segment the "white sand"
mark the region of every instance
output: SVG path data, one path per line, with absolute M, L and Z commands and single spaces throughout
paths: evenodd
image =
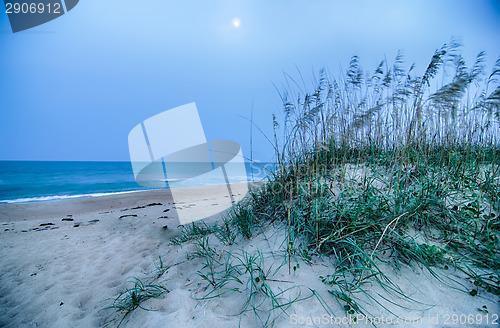
M 229 287 L 238 287 L 240 292 L 231 292 L 209 301 L 198 300 L 211 290 L 197 273 L 203 266 L 203 259 L 191 257 L 196 248 L 191 242 L 178 247 L 169 244 L 171 239 L 179 235 L 168 192 L 161 190 L 32 204 L 0 205 L 0 327 L 100 327 L 110 321 L 109 327 L 116 327 L 122 317 L 115 309 L 106 309 L 124 289 L 133 276 L 147 281 L 154 273 L 154 262 L 161 256 L 165 265 L 173 266 L 154 283 L 163 285 L 170 291 L 164 298 L 147 300 L 141 305 L 154 311 L 136 309 L 122 322 L 121 327 L 258 327 L 259 323 L 252 312 L 238 315 L 250 294 L 247 274 L 240 275 L 244 285 L 233 283 Z M 407 310 L 392 306 L 392 310 L 401 317 L 422 317 L 421 321 L 405 324 L 378 323 L 379 327 L 498 327 L 490 322 L 499 312 L 499 301 L 493 296 L 482 292 L 474 297 L 440 283 L 426 271 L 403 268 L 402 273 L 391 273 L 390 277 L 409 296 L 425 304 L 411 303 L 396 299 L 396 303 L 412 308 Z M 315 264 L 310 265 L 298 258 L 292 259 L 292 267 L 299 263 L 301 268 L 288 274 L 288 263 L 274 273 L 285 258 L 284 230 L 276 226 L 250 240 L 237 239 L 237 243 L 229 247 L 221 245 L 214 236 L 209 239 L 221 255 L 231 253 L 243 259 L 242 251 L 255 255 L 258 249 L 263 252 L 265 270 L 271 268 L 268 284 L 275 293 L 294 287 L 283 294 L 284 299 L 301 293 L 301 297 L 311 296 L 311 288 L 320 295 L 336 318 L 346 317 L 344 310 L 328 292 L 328 286 L 322 283 L 318 277 L 333 273 L 333 265 L 326 259 L 314 259 Z M 276 327 L 313 326 L 323 327 L 340 326 L 335 324 L 302 324 L 315 317 L 326 319 L 326 310 L 315 297 L 294 304 L 276 320 Z M 227 193 L 224 186 L 185 188 L 185 201 L 176 207 L 194 210 L 202 217 L 205 208 L 219 204 Z M 474 316 L 474 325 L 453 324 L 452 315 Z M 367 309 L 376 317 L 389 314 L 380 307 L 367 305 Z M 476 310 L 484 305 L 488 307 L 490 324 L 486 324 L 486 315 Z M 263 303 L 260 315 L 265 319 L 269 303 Z M 365 286 L 374 294 L 379 288 L 375 286 Z M 472 284 L 462 280 L 466 288 L 473 289 Z M 352 327 L 371 326 L 362 322 Z M 145 206 L 155 202 L 163 205 Z M 444 272 L 445 275 L 454 276 L 453 272 Z M 481 316 L 483 321 L 479 323 L 477 315 Z M 39 226 L 48 222 L 54 225 Z M 61 220 L 70 217 L 73 221 Z M 444 321 L 450 316 L 448 324 Z

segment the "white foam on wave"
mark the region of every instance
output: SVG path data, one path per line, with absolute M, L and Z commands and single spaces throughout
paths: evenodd
M 0 204 L 10 204 L 29 203 L 44 202 L 61 200 L 70 199 L 80 198 L 95 197 L 99 197 L 113 195 L 130 193 L 139 192 L 145 190 L 134 190 L 130 191 L 117 192 L 101 193 L 83 194 L 71 195 L 61 195 L 47 196 L 27 198 L 10 199 L 4 200 L 0 200 Z
M 0 200 L 0 204 L 17 204 L 28 203 L 45 202 L 79 198 L 97 197 L 143 191 L 144 190 L 134 190 L 130 191 L 113 192 L 103 193 L 78 194 L 74 195 L 55 195 L 35 197 Z M 212 179 L 209 177 L 200 176 L 189 179 L 163 179 L 162 182 L 168 182 L 170 188 L 183 187 L 218 185 L 222 182 L 218 179 Z M 255 175 L 252 180 L 251 175 L 245 176 L 232 175 L 229 180 L 233 183 L 239 183 L 255 181 L 265 181 L 267 177 Z

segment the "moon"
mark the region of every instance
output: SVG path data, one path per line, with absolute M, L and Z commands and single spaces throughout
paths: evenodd
M 241 24 L 241 20 L 237 17 L 236 17 L 232 20 L 232 24 L 234 28 L 239 28 Z

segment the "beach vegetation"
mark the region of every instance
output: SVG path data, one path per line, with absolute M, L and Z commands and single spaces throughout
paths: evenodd
M 213 224 L 214 225 L 209 225 L 203 221 L 196 221 L 181 227 L 180 232 L 180 236 L 172 239 L 170 244 L 177 245 L 181 245 L 186 242 L 195 240 L 200 238 L 204 236 L 212 234 L 218 231 L 219 228 L 217 223 Z
M 117 311 L 121 314 L 121 318 L 115 318 L 105 323 L 104 327 L 114 326 L 117 321 L 116 327 L 119 327 L 129 315 L 131 313 L 138 308 L 148 311 L 153 311 L 142 304 L 142 303 L 150 299 L 162 298 L 166 294 L 170 292 L 165 286 L 155 283 L 160 277 L 167 273 L 169 267 L 164 264 L 160 255 L 158 260 L 155 264 L 154 276 L 152 277 L 141 279 L 134 277 L 127 281 L 125 285 L 125 290 L 118 295 L 114 300 L 112 305 L 105 309 L 113 309 Z M 148 283 L 143 281 L 148 280 Z
M 164 295 L 162 294 L 168 293 L 168 290 L 164 287 L 159 285 L 153 284 L 147 284 L 143 283 L 140 279 L 135 278 L 127 283 L 131 285 L 115 299 L 114 304 L 110 307 L 117 309 L 125 314 L 129 313 L 137 308 L 148 310 L 148 309 L 141 306 L 141 303 L 151 298 L 158 298 Z
M 210 236 L 206 236 L 195 242 L 197 246 L 196 251 L 191 255 L 202 259 L 203 266 L 197 273 L 208 284 L 202 288 L 204 295 L 198 299 L 204 301 L 229 296 L 234 292 L 245 296 L 240 304 L 241 310 L 237 313 L 231 314 L 240 316 L 249 312 L 255 319 L 256 325 L 264 327 L 271 327 L 283 315 L 288 315 L 287 310 L 295 303 L 314 298 L 318 299 L 327 313 L 332 313 L 326 304 L 322 303 L 322 299 L 316 291 L 305 286 L 294 285 L 292 281 L 286 281 L 274 278 L 286 263 L 276 258 L 266 258 L 267 254 L 260 251 L 249 252 L 242 249 L 238 251 L 228 250 L 218 250 L 210 245 Z
M 458 43 L 452 40 L 437 50 L 419 75 L 415 65 L 406 66 L 402 54 L 398 53 L 392 63 L 384 58 L 372 73 L 363 69 L 357 56 L 352 57 L 346 71 L 335 78 L 325 69 L 320 71 L 311 89 L 304 81 L 287 75 L 286 88 L 280 95 L 283 103 L 283 118 L 273 117 L 274 132 L 272 144 L 275 150 L 276 165 L 265 184 L 251 192 L 244 200 L 234 206 L 223 222 L 210 225 L 200 221 L 185 226 L 171 244 L 195 243 L 196 249 L 189 258 L 200 258 L 202 263 L 198 274 L 203 295 L 198 299 L 207 301 L 237 293 L 245 296 L 238 315 L 251 314 L 259 326 L 271 327 L 298 302 L 314 299 L 331 315 L 330 302 L 316 290 L 276 277 L 286 271 L 291 277 L 303 266 L 326 257 L 332 263 L 328 273 L 318 277 L 327 289 L 328 295 L 349 315 L 368 315 L 373 305 L 397 316 L 396 309 L 415 305 L 430 306 L 412 297 L 390 277 L 412 270 L 425 271 L 442 284 L 474 296 L 488 293 L 500 296 L 500 58 L 490 72 L 486 71 L 486 54 L 480 51 L 470 68 L 466 65 Z M 236 248 L 240 242 L 245 243 L 264 237 L 268 231 L 283 237 L 279 249 L 250 251 Z M 133 309 L 139 296 L 126 292 L 117 299 L 125 309 Z M 159 290 L 153 288 L 150 294 L 155 296 Z M 142 295 L 149 295 L 138 286 Z M 477 309 L 487 313 L 487 307 Z
M 375 283 L 388 293 L 408 299 L 403 290 L 390 280 L 384 270 L 401 271 L 402 267 L 423 268 L 440 281 L 475 296 L 483 292 L 500 295 L 499 263 L 500 163 L 500 58 L 489 74 L 485 69 L 486 54 L 480 51 L 471 67 L 467 67 L 458 43 L 453 40 L 436 51 L 421 75 L 417 74 L 415 65 L 405 67 L 403 55 L 398 52 L 393 63 L 383 59 L 373 72 L 364 72 L 357 56 L 353 56 L 344 75 L 334 79 L 326 70 L 320 71 L 315 87 L 308 91 L 305 82 L 288 77 L 288 89 L 280 94 L 284 109 L 283 119 L 273 118 L 276 168 L 264 186 L 234 208 L 233 221 L 241 236 L 251 238 L 277 221 L 285 223 L 288 261 L 295 254 L 332 257 L 336 263 L 331 275 L 321 277 L 322 282 L 331 287 L 330 294 L 345 306 L 346 311 L 364 313 L 359 299 L 367 299 L 379 304 L 390 302 L 387 297 L 363 287 Z M 464 282 L 455 277 L 462 275 Z

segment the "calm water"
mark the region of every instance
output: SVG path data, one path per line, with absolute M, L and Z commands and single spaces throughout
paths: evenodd
M 39 161 L 0 161 L 0 203 L 18 203 L 57 200 L 59 199 L 98 196 L 107 194 L 149 189 L 138 185 L 135 181 L 130 162 L 61 162 Z M 265 178 L 265 172 L 262 168 L 262 164 L 246 164 L 248 181 L 258 181 Z M 209 179 L 195 178 L 191 181 L 191 185 L 208 185 L 213 183 Z M 244 177 L 236 177 L 241 182 L 245 181 Z M 272 164 L 264 164 L 269 168 Z

